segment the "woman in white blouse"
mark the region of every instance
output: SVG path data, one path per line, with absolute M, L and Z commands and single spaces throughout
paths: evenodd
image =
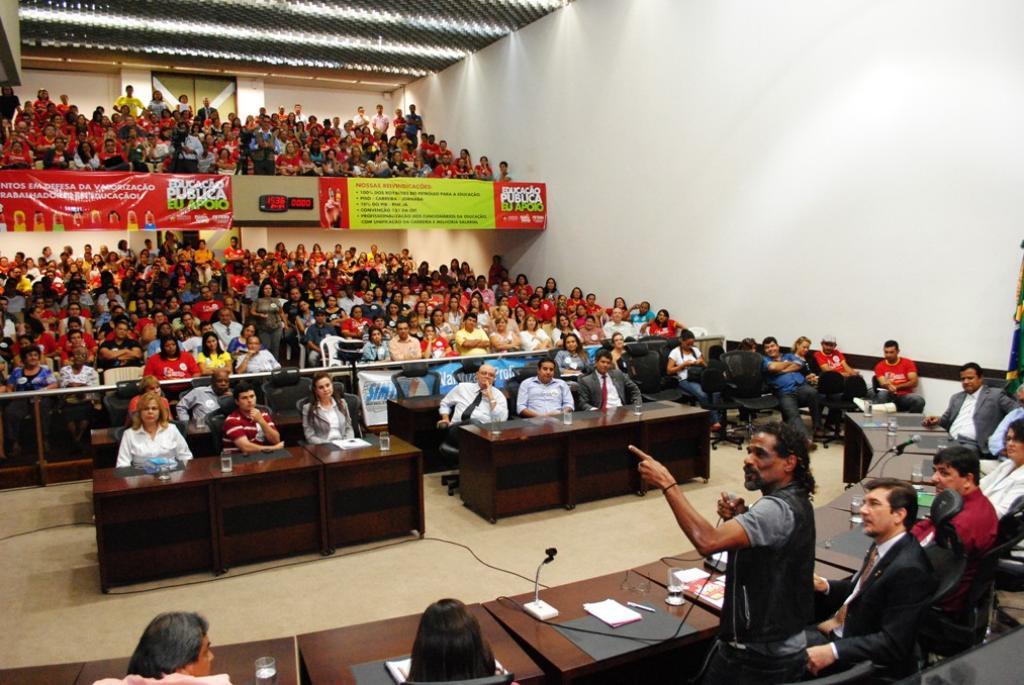
M 63 396 L 64 404 L 62 414 L 73 441 L 72 449 L 77 453 L 82 451 L 87 443 L 87 434 L 94 415 L 94 403 L 97 399 L 94 393 Z M 92 367 L 87 365 L 88 353 L 86 348 L 81 346 L 72 349 L 70 363 L 60 369 L 60 386 L 64 388 L 85 387 L 94 387 L 99 385 L 98 372 Z
M 1024 496 L 1024 459 L 1024 419 L 1018 419 L 1010 424 L 1006 432 L 1005 443 L 1007 459 L 999 463 L 995 469 L 981 479 L 979 484 L 983 494 L 988 498 L 995 510 L 998 517 L 1003 517 L 1008 511 L 1013 502 L 1019 497 Z
M 313 392 L 310 401 L 302 406 L 302 419 L 303 431 L 306 442 L 313 445 L 354 438 L 353 424 L 345 401 L 337 392 L 328 373 L 320 372 L 313 377 Z
M 176 425 L 169 423 L 169 413 L 159 393 L 151 392 L 145 394 L 140 400 L 131 427 L 125 431 L 121 440 L 116 466 L 120 468 L 130 466 L 142 467 L 149 459 L 160 457 L 173 457 L 179 461 L 185 462 L 192 459 L 191 451 Z
M 543 329 L 539 327 L 537 317 L 531 314 L 526 317 L 524 329 L 520 331 L 520 339 L 523 351 L 542 351 L 552 349 L 552 342 L 550 337 Z

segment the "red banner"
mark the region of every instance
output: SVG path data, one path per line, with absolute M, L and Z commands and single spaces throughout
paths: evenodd
M 218 175 L 110 172 L 90 172 L 10 170 L 0 172 L 0 231 L 141 230 L 217 230 L 230 228 L 232 223 L 231 176 Z

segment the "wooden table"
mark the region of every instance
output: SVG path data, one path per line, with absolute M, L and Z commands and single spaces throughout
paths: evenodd
M 254 663 L 257 658 L 268 656 L 275 658 L 277 670 L 277 685 L 298 685 L 299 681 L 298 673 L 296 643 L 294 636 L 274 639 L 228 645 L 221 645 L 214 642 L 212 648 L 214 655 L 211 673 L 216 674 L 227 673 L 233 685 L 247 685 L 253 683 L 255 671 Z M 85 662 L 76 680 L 65 681 L 77 685 L 90 685 L 98 679 L 113 677 L 124 677 L 130 657 Z M 215 626 L 211 626 L 211 636 L 215 638 Z
M 687 615 L 686 622 L 698 632 L 651 645 L 608 659 L 596 660 L 551 626 L 526 614 L 506 600 L 486 602 L 484 607 L 505 627 L 549 675 L 549 682 L 566 683 L 593 676 L 595 681 L 621 683 L 683 682 L 699 670 L 712 640 L 718 631 L 719 622 L 716 616 L 700 607 L 687 603 L 680 607 L 670 607 L 662 602 L 657 605 L 680 619 Z M 621 601 L 653 602 L 621 587 L 625 571 L 548 589 L 541 592 L 541 598 L 557 608 L 561 614 L 553 622 L 560 623 L 584 617 L 583 603 L 611 598 Z M 528 593 L 511 598 L 521 603 L 533 600 L 533 593 Z
M 679 481 L 700 477 L 706 480 L 710 477 L 709 442 L 707 411 L 671 403 L 646 404 L 641 415 L 634 415 L 632 407 L 623 407 L 605 412 L 574 412 L 572 425 L 566 425 L 558 418 L 519 419 L 502 423 L 460 426 L 460 495 L 468 507 L 493 523 L 497 518 L 557 506 L 572 509 L 580 502 L 632 493 L 643 494 L 645 490 L 636 467 L 638 459 L 625 448 L 629 444 L 635 444 L 664 463 Z
M 290 447 L 288 458 L 259 460 L 246 463 L 236 462 L 231 473 L 221 473 L 218 459 L 210 459 L 218 465 L 211 472 L 218 516 L 217 542 L 220 552 L 220 572 L 226 571 L 232 565 L 271 558 L 320 551 L 326 554 L 329 549 L 326 538 L 322 464 L 302 447 Z
M 28 667 L 0 670 L 0 682 L 4 685 L 73 685 L 84 667 L 82 662 Z
M 401 438 L 391 437 L 391 450 L 382 453 L 377 436 L 368 436 L 369 447 L 344 450 L 332 445 L 307 446 L 306 450 L 324 465 L 324 478 L 328 548 L 332 551 L 338 547 L 382 538 L 406 535 L 415 530 L 421 537 L 425 534 L 423 495 L 423 460 L 421 451 Z
M 297 639 L 305 682 L 309 685 L 354 685 L 356 681 L 349 667 L 370 662 L 399 657 L 407 657 L 411 652 L 421 615 L 417 614 L 402 617 L 299 635 Z M 496 659 L 513 674 L 520 685 L 538 685 L 545 682 L 544 672 L 481 605 L 475 603 L 467 608 L 478 619 L 484 637 L 490 645 Z
M 213 571 L 220 566 L 214 535 L 217 525 L 212 473 L 219 468 L 219 459 L 208 458 L 189 461 L 181 471 L 171 472 L 169 481 L 160 481 L 153 475 L 121 477 L 112 469 L 99 469 L 93 473 L 93 499 L 101 588 L 105 593 L 110 586 L 206 570 Z
M 420 449 L 423 453 L 426 470 L 429 472 L 435 468 L 445 470 L 449 467 L 443 463 L 439 453 L 439 447 L 445 438 L 446 430 L 437 428 L 440 404 L 443 396 L 416 397 L 388 400 L 387 404 L 388 430 L 393 436 L 397 436 Z

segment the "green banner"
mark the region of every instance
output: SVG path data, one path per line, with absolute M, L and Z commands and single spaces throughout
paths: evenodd
M 348 178 L 349 224 L 350 229 L 377 229 L 398 227 L 417 228 L 444 228 L 487 229 L 494 227 L 494 192 L 492 183 L 470 181 L 454 182 L 448 179 L 397 179 L 389 180 Z

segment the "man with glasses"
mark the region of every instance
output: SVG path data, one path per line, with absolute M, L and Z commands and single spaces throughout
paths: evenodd
M 701 681 L 709 685 L 728 682 L 737 685 L 798 682 L 805 668 L 805 628 L 814 616 L 813 580 L 815 525 L 810 500 L 815 487 L 804 435 L 788 425 L 774 422 L 760 426 L 748 445 L 744 467 L 744 487 L 751 491 L 761 490 L 763 496 L 748 508 L 743 499 L 723 493 L 718 503 L 718 515 L 724 522 L 717 528 L 697 511 L 668 469 L 635 446 L 629 447 L 640 459 L 639 470 L 643 480 L 661 490 L 683 532 L 702 556 L 728 551 L 725 598 L 719 635 Z

